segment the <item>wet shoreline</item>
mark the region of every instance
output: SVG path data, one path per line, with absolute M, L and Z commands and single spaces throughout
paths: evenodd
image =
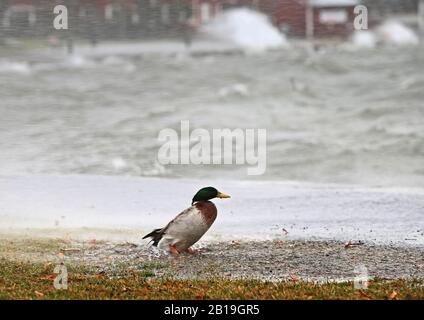
M 154 229 L 165 225 L 180 212 L 189 206 L 193 194 L 203 186 L 213 185 L 233 196 L 230 200 L 214 200 L 218 210 L 218 218 L 211 229 L 202 240 L 221 242 L 232 240 L 317 240 L 328 239 L 346 242 L 351 240 L 388 245 L 403 245 L 424 246 L 423 214 L 424 202 L 423 189 L 373 188 L 338 185 L 295 183 L 280 181 L 215 181 L 188 179 L 147 178 L 99 176 L 43 176 L 3 176 L 0 180 L 0 201 L 2 205 L 0 216 L 0 234 L 8 231 L 31 236 L 38 231 L 42 235 L 50 234 L 54 237 L 69 236 L 76 239 L 103 239 L 109 241 L 129 241 L 138 243 L 143 235 Z M 163 190 L 173 190 L 171 195 Z

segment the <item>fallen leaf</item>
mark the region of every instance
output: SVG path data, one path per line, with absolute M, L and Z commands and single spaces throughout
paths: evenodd
M 353 246 L 352 241 L 351 240 L 347 242 L 344 247 L 347 248 L 349 248 Z
M 398 294 L 396 289 L 393 289 L 392 293 L 389 295 L 389 299 L 392 300 L 396 299 L 396 298 Z
M 345 244 L 345 248 L 350 248 L 355 246 L 359 246 L 364 244 L 364 242 L 360 241 L 352 242 L 354 241 L 350 240 Z
M 368 294 L 361 290 L 358 291 L 359 296 L 365 298 L 370 299 L 370 296 Z
M 41 292 L 37 291 L 35 291 L 35 293 L 38 297 L 42 297 L 45 295 Z
M 283 246 L 284 244 L 285 246 L 285 241 L 283 240 L 274 240 L 275 245 L 277 245 L 279 247 Z
M 78 252 L 82 250 L 78 248 L 61 248 L 61 250 L 60 248 L 61 252 Z
M 57 275 L 58 274 L 53 273 L 52 274 L 44 276 L 39 278 L 41 280 L 52 280 L 56 279 Z
M 298 282 L 300 280 L 299 277 L 295 276 L 297 275 L 291 274 L 290 276 L 290 280 L 294 282 Z

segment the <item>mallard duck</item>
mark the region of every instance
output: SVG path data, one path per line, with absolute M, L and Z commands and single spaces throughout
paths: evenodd
M 199 190 L 193 197 L 191 206 L 183 211 L 172 220 L 163 228 L 156 229 L 143 237 L 143 239 L 150 238 L 153 245 L 174 254 L 178 254 L 182 252 L 187 252 L 192 253 L 195 251 L 190 247 L 201 238 L 215 221 L 217 214 L 217 209 L 213 202 L 209 201 L 214 198 L 230 198 L 228 194 L 223 193 L 212 187 L 206 187 Z

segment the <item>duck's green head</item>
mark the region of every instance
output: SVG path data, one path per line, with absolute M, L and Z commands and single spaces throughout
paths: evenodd
M 192 205 L 194 202 L 201 201 L 206 201 L 215 198 L 230 198 L 230 196 L 224 193 L 218 191 L 216 188 L 212 187 L 206 187 L 201 189 L 195 194 L 195 195 L 192 200 Z

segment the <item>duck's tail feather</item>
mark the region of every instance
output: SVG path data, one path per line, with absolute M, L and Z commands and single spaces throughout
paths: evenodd
M 159 242 L 162 238 L 163 234 L 163 229 L 159 228 L 160 229 L 156 229 L 151 232 L 143 237 L 142 239 L 151 238 L 152 243 L 153 241 L 153 246 L 157 246 Z

